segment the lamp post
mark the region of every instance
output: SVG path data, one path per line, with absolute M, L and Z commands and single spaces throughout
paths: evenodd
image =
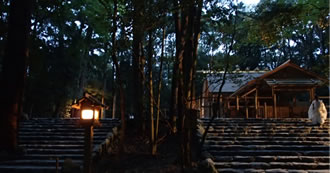
M 100 106 L 96 106 L 92 103 L 87 101 L 88 102 L 82 102 L 81 104 L 81 108 L 80 125 L 84 127 L 85 131 L 84 142 L 85 142 L 84 153 L 84 173 L 91 173 L 92 171 L 92 155 L 93 135 L 93 126 L 95 125 L 99 125 L 99 120 Z

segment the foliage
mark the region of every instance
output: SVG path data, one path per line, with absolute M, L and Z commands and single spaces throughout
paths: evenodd
M 56 116 L 65 113 L 65 108 L 71 101 L 80 97 L 83 91 L 89 91 L 100 97 L 105 96 L 106 104 L 111 105 L 116 76 L 111 58 L 112 52 L 112 27 L 113 1 L 108 0 L 58 1 L 48 1 L 35 2 L 33 9 L 30 39 L 30 58 L 28 62 L 27 85 L 25 93 L 25 112 L 40 116 Z M 244 4 L 226 0 L 209 0 L 204 2 L 201 23 L 201 34 L 198 45 L 197 70 L 224 69 L 225 65 L 224 58 L 233 34 L 233 22 L 236 21 L 236 28 L 234 42 L 230 56 L 230 69 L 234 70 L 238 66 L 242 69 L 255 69 L 274 68 L 289 58 L 299 65 L 325 76 L 329 76 L 329 27 L 328 0 L 299 0 L 295 1 L 285 0 L 261 0 L 254 10 L 247 10 Z M 159 71 L 160 55 L 162 35 L 161 28 L 166 25 L 166 34 L 163 79 L 163 85 L 161 95 L 162 99 L 161 106 L 163 110 L 169 108 L 175 53 L 175 31 L 173 17 L 173 12 L 177 10 L 172 3 L 164 0 L 153 1 L 152 6 L 146 8 L 147 12 L 141 20 L 145 28 L 142 35 L 143 39 L 147 38 L 147 31 L 153 30 L 155 60 L 152 71 L 157 77 Z M 122 68 L 122 73 L 127 105 L 127 113 L 134 113 L 133 105 L 136 103 L 135 99 L 130 99 L 134 92 L 134 81 L 132 57 L 133 31 L 133 2 L 120 0 L 118 4 L 118 29 L 116 36 L 119 63 Z M 1 1 L 0 6 L 0 72 L 6 38 L 9 1 Z M 142 41 L 144 53 L 148 44 Z M 202 79 L 196 81 L 196 86 L 201 86 Z M 152 80 L 156 81 L 156 77 Z

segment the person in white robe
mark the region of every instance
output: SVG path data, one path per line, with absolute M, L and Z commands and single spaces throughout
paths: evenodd
M 308 118 L 312 120 L 312 124 L 322 125 L 325 121 L 327 117 L 327 111 L 325 106 L 322 100 L 319 100 L 318 96 L 315 96 L 315 98 L 312 102 L 309 108 L 308 113 Z

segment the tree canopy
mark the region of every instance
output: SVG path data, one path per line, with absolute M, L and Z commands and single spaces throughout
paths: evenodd
M 24 101 L 24 111 L 37 116 L 65 116 L 68 112 L 67 107 L 86 90 L 104 98 L 107 104 L 111 105 L 117 85 L 115 81 L 117 77 L 111 56 L 113 51 L 112 46 L 114 2 L 107 0 L 92 0 L 76 1 L 67 0 L 63 1 L 37 1 L 32 5 L 31 28 L 29 44 L 30 55 L 27 66 L 27 83 Z M 275 1 L 269 0 L 261 0 L 254 9 L 248 8 L 241 2 L 222 0 L 202 1 L 203 7 L 200 22 L 200 37 L 198 41 L 197 70 L 219 70 L 224 69 L 226 51 L 230 49 L 230 68 L 251 69 L 274 68 L 288 59 L 308 69 L 327 76 L 329 69 L 329 17 L 327 5 L 328 1 L 324 0 Z M 148 59 L 148 39 L 152 39 L 152 71 L 155 75 L 153 79 L 156 83 L 156 77 L 159 72 L 160 62 L 164 60 L 162 75 L 163 86 L 161 90 L 162 101 L 161 105 L 162 109 L 169 109 L 170 95 L 175 64 L 175 44 L 176 34 L 174 18 L 181 6 L 168 1 L 124 1 L 119 0 L 118 5 L 116 23 L 117 30 L 115 36 L 117 44 L 116 52 L 121 69 L 124 90 L 126 95 L 127 113 L 137 113 L 135 99 L 130 98 L 135 94 L 140 93 L 142 107 L 148 101 L 142 97 L 149 88 L 145 87 Z M 1 1 L 0 6 L 0 60 L 4 57 L 4 46 L 7 39 L 9 6 L 11 1 Z M 166 30 L 165 36 L 164 55 L 161 59 L 162 29 Z M 189 12 L 177 13 L 181 17 Z M 137 87 L 138 81 L 142 86 Z

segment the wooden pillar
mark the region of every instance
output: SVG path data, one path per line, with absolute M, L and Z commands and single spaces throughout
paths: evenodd
M 255 96 L 255 111 L 256 117 L 257 119 L 259 115 L 258 114 L 258 90 L 256 87 Z
M 226 112 L 228 115 L 229 118 L 230 116 L 230 114 L 228 114 L 230 111 L 230 97 L 227 97 L 227 104 L 226 108 L 227 106 Z
M 257 103 L 258 105 L 258 111 L 257 109 L 258 113 L 258 116 L 261 117 L 262 116 L 261 113 L 261 109 L 260 111 L 261 105 L 260 107 L 260 102 L 259 99 Z
M 277 97 L 275 93 L 274 94 L 274 115 L 276 119 L 277 117 Z
M 236 96 L 236 110 L 239 111 L 239 98 L 240 97 Z
M 84 173 L 92 173 L 92 159 L 93 137 L 93 126 L 87 126 L 89 127 L 85 127 L 85 134 L 84 141 L 85 139 L 84 157 Z
M 264 116 L 266 119 L 268 115 L 266 114 L 268 114 L 267 109 L 267 102 L 265 100 L 264 105 Z
M 246 96 L 245 97 L 245 106 L 246 118 L 250 117 L 249 116 L 248 109 L 248 104 Z
M 208 97 L 208 101 L 207 105 L 208 111 L 208 115 L 207 115 L 210 119 L 212 117 L 213 113 L 212 111 L 213 97 Z
M 315 88 L 312 88 L 309 90 L 310 94 L 310 102 L 312 102 L 315 96 Z
M 223 115 L 224 109 L 223 111 L 224 107 L 222 106 L 223 104 L 223 98 L 221 94 L 220 96 L 220 103 L 218 104 L 221 104 L 217 106 L 219 106 L 219 109 L 218 109 L 220 117 L 224 116 Z
M 276 99 L 276 95 L 273 87 L 272 86 L 272 90 L 273 104 L 273 115 L 276 119 L 277 117 L 277 104 L 276 101 L 277 103 Z

